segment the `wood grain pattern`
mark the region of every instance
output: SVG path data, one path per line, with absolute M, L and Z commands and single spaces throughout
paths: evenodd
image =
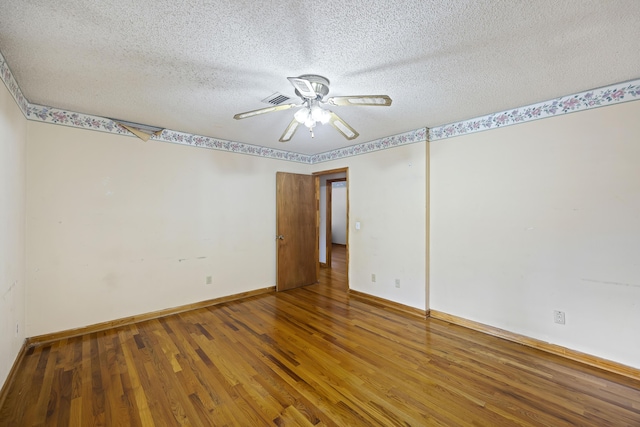
M 331 174 L 342 173 L 348 173 L 348 168 L 346 167 L 344 168 L 338 168 L 329 170 L 325 170 L 312 173 L 313 176 L 327 175 Z
M 111 329 L 120 326 L 124 326 L 171 315 L 206 307 L 218 304 L 237 300 L 274 291 L 275 286 L 240 293 L 217 298 L 180 306 L 113 320 L 83 327 L 30 337 L 26 340 L 27 346 L 35 346 L 78 336 Z
M 322 270 L 321 283 L 284 292 L 274 292 L 60 340 L 28 349 L 0 412 L 0 426 L 50 425 L 203 426 L 219 425 L 256 426 L 268 425 L 357 426 L 431 425 L 442 426 L 640 426 L 640 382 L 437 319 L 412 316 L 348 296 L 342 271 L 335 267 Z
M 277 233 L 281 238 L 276 239 L 277 276 L 276 289 L 281 291 L 318 282 L 319 266 L 319 245 L 318 241 L 319 219 L 319 178 L 310 175 L 276 172 L 276 211 Z
M 490 335 L 521 344 L 553 354 L 557 355 L 611 372 L 616 374 L 623 375 L 636 380 L 640 380 L 640 370 L 608 360 L 553 344 L 484 324 L 435 310 L 430 310 L 431 317 L 481 332 Z
M 6 378 L 4 383 L 0 389 L 0 406 L 1 408 L 7 395 L 8 391 L 14 380 L 17 374 L 18 368 L 21 365 L 28 348 L 27 340 L 25 339 L 11 368 Z

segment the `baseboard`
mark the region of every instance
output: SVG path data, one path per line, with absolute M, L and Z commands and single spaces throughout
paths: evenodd
M 350 297 L 355 297 L 378 306 L 407 314 L 419 317 L 424 319 L 429 316 L 429 311 L 419 309 L 399 303 L 375 296 L 351 289 L 348 290 Z
M 189 304 L 138 315 L 128 317 L 63 331 L 35 336 L 27 339 L 27 346 L 36 346 L 60 340 L 119 327 L 168 316 L 223 303 L 251 297 L 268 293 L 275 291 L 275 286 L 255 290 Z
M 8 392 L 14 380 L 18 370 L 22 362 L 29 347 L 27 339 L 25 339 L 12 366 L 2 387 L 0 390 L 0 408 L 2 408 L 5 400 L 8 394 Z
M 470 320 L 435 310 L 430 310 L 430 316 L 433 318 L 507 340 L 569 359 L 610 372 L 625 376 L 636 380 L 640 380 L 640 369 L 635 368 L 602 358 L 536 339 Z

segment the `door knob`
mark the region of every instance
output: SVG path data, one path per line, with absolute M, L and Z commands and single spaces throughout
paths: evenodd
M 284 236 L 283 235 L 279 235 L 278 234 L 277 239 L 282 240 L 284 240 Z

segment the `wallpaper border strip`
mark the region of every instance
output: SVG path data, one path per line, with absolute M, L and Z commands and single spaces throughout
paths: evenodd
M 303 163 L 311 163 L 311 156 L 303 154 L 243 143 L 225 140 L 182 132 L 164 129 L 160 135 L 152 135 L 151 140 L 229 152 Z M 28 105 L 27 119 L 49 123 L 91 130 L 130 136 L 134 135 L 111 119 L 62 110 L 55 108 L 32 104 Z
M 434 141 L 526 122 L 600 107 L 629 101 L 640 100 L 640 79 L 638 79 L 564 96 L 551 100 L 499 112 L 437 127 L 429 129 L 429 140 Z
M 152 140 L 230 152 L 309 164 L 315 164 L 344 158 L 423 141 L 434 141 L 526 122 L 619 103 L 640 100 L 640 79 L 629 81 L 561 97 L 551 100 L 512 109 L 428 129 L 421 128 L 399 134 L 314 155 L 308 155 L 260 146 L 225 140 L 166 129 L 158 136 L 153 136 Z M 26 118 L 31 120 L 123 135 L 134 136 L 111 119 L 32 104 L 25 98 L 4 57 L 0 51 L 0 76 Z
M 414 143 L 426 141 L 428 132 L 427 127 L 418 129 L 368 142 L 354 145 L 331 151 L 323 153 L 317 154 L 311 156 L 311 164 L 315 164 L 339 159 L 391 148 Z
M 27 111 L 29 103 L 24 96 L 7 63 L 4 57 L 0 51 L 0 78 L 1 78 L 20 109 L 26 118 L 27 115 Z

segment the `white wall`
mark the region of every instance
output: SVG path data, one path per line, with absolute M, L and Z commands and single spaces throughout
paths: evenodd
M 28 285 L 27 332 L 29 336 L 64 330 L 275 285 L 275 171 L 307 172 L 308 165 L 150 141 L 146 143 L 134 138 L 29 121 L 27 184 L 27 277 Z M 206 285 L 206 276 L 212 276 L 213 285 Z
M 395 148 L 314 165 L 313 170 L 318 171 L 349 167 L 349 282 L 350 288 L 359 291 L 420 309 L 425 309 L 426 301 L 426 143 L 417 143 Z M 355 230 L 355 222 L 361 222 L 361 230 Z M 376 274 L 376 283 L 371 282 L 371 273 Z M 400 288 L 395 288 L 395 279 L 400 279 Z
M 346 182 L 336 182 L 332 184 L 332 221 L 331 225 L 332 243 L 346 245 L 347 241 L 346 234 L 347 236 L 347 191 Z
M 631 102 L 464 136 L 431 143 L 431 267 L 430 274 L 431 308 L 437 310 L 640 368 L 640 169 L 640 102 Z M 566 325 L 554 324 L 553 310 L 566 312 Z
M 425 143 L 421 143 L 312 166 L 156 142 L 143 142 L 134 138 L 28 121 L 27 168 L 27 336 L 54 332 L 275 285 L 275 171 L 304 173 L 349 166 L 356 176 L 354 220 L 361 221 L 363 229 L 351 237 L 350 285 L 355 289 L 419 308 L 425 309 Z M 377 273 L 377 283 L 370 283 L 371 273 Z M 204 284 L 208 275 L 213 277 L 213 285 Z M 402 281 L 399 289 L 393 284 L 396 277 Z
M 26 120 L 5 86 L 0 82 L 0 386 L 4 383 L 25 338 L 25 188 L 25 167 L 26 163 L 25 150 L 27 138 L 26 127 Z

